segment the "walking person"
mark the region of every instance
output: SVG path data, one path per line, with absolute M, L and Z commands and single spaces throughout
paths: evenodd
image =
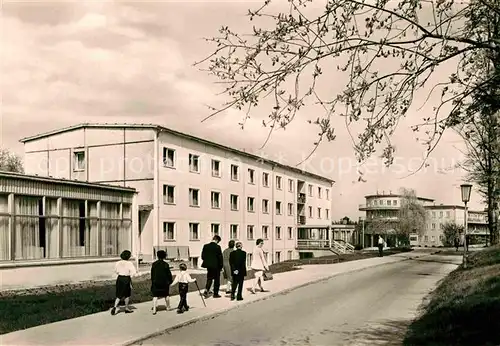
M 246 265 L 246 259 L 247 255 L 245 251 L 242 250 L 242 243 L 237 241 L 236 245 L 236 249 L 230 253 L 230 258 L 229 260 L 231 269 L 232 277 L 232 281 L 231 300 L 234 300 L 236 291 L 237 289 L 237 294 L 236 299 L 239 301 L 243 300 L 242 294 L 244 279 L 247 274 Z
M 235 245 L 235 241 L 234 240 L 230 240 L 228 244 L 228 248 L 226 248 L 223 252 L 223 275 L 226 282 L 226 295 L 231 294 L 232 290 L 231 291 L 232 281 L 232 271 L 230 265 L 230 255 L 235 249 L 234 250 Z
M 454 239 L 454 245 L 456 249 L 457 253 L 460 245 L 460 239 L 458 235 L 456 235 Z
M 256 294 L 255 289 L 258 285 L 261 291 L 262 292 L 268 292 L 262 287 L 263 275 L 264 271 L 268 271 L 269 269 L 262 247 L 263 247 L 264 243 L 263 239 L 260 238 L 256 240 L 256 245 L 253 250 L 252 257 L 251 268 L 254 272 L 255 277 L 251 291 L 252 294 Z
M 215 235 L 210 243 L 204 245 L 202 251 L 201 257 L 203 262 L 202 267 L 207 269 L 207 280 L 204 295 L 208 299 L 210 290 L 213 282 L 214 287 L 213 291 L 214 293 L 213 298 L 220 298 L 219 292 L 220 284 L 221 271 L 223 267 L 223 256 L 221 248 L 218 244 L 219 244 L 221 240 L 220 236 Z
M 378 237 L 378 243 L 379 257 L 383 257 L 383 250 L 385 241 L 384 240 L 380 234 Z
M 178 288 L 180 300 L 177 311 L 178 314 L 182 314 L 184 312 L 189 310 L 189 307 L 187 303 L 187 294 L 189 290 L 189 283 L 192 283 L 196 281 L 196 279 L 191 277 L 187 270 L 187 266 L 184 262 L 179 265 L 180 272 L 175 278 L 171 285 L 173 286 L 178 283 Z
M 119 257 L 122 259 L 115 264 L 115 273 L 117 274 L 116 285 L 116 297 L 114 305 L 111 311 L 111 315 L 115 315 L 119 304 L 121 300 L 124 300 L 125 306 L 125 313 L 131 313 L 133 312 L 129 307 L 130 298 L 132 290 L 132 282 L 131 277 L 137 275 L 137 271 L 133 263 L 129 261 L 131 257 L 131 252 L 128 250 L 124 250 Z
M 157 251 L 157 258 L 159 259 L 152 264 L 151 273 L 151 293 L 153 297 L 152 305 L 153 315 L 157 314 L 157 306 L 158 298 L 165 298 L 166 310 L 170 309 L 169 289 L 173 279 L 169 264 L 165 261 L 167 254 L 164 250 Z

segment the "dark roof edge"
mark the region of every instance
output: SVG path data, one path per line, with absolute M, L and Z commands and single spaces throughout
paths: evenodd
M 123 191 L 137 193 L 136 189 L 131 187 L 122 187 L 113 185 L 74 180 L 69 180 L 57 178 L 23 174 L 14 172 L 0 171 L 0 177 L 15 178 L 30 180 L 53 183 L 59 183 L 71 185 L 93 187 L 102 189 Z
M 336 182 L 332 179 L 294 167 L 282 164 L 278 162 L 260 157 L 260 156 L 236 149 L 217 143 L 198 137 L 158 125 L 150 124 L 102 124 L 82 123 L 76 125 L 24 138 L 20 140 L 21 143 L 25 143 L 34 140 L 65 132 L 87 127 L 98 128 L 110 128 L 114 127 L 133 128 L 147 128 L 165 132 L 206 144 L 208 145 L 254 159 L 282 168 L 290 170 L 293 172 L 301 174 L 323 181 L 327 182 L 333 185 Z
M 366 195 L 365 198 L 376 197 L 404 197 L 403 195 L 395 194 L 373 194 L 371 195 Z M 434 202 L 435 200 L 430 198 L 420 197 L 416 196 L 417 199 L 422 200 Z

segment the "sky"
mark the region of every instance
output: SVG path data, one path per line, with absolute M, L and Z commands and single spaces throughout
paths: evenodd
M 269 133 L 261 124 L 266 115 L 261 112 L 252 113 L 243 130 L 238 126 L 242 114 L 232 109 L 206 121 L 200 122 L 210 113 L 206 104 L 217 105 L 224 99 L 217 95 L 220 89 L 215 79 L 192 65 L 214 51 L 214 47 L 206 43 L 203 38 L 217 35 L 220 26 L 227 25 L 234 30 L 247 30 L 250 23 L 245 15 L 248 9 L 258 7 L 262 1 L 133 1 L 129 2 L 79 1 L 15 1 L 3 0 L 2 5 L 2 32 L 0 146 L 22 155 L 24 149 L 19 139 L 39 133 L 84 122 L 116 123 L 155 123 L 258 154 L 295 167 L 311 153 L 318 130 L 306 121 L 317 118 L 317 108 L 304 107 L 286 130 L 275 131 L 264 149 L 260 149 Z M 347 216 L 354 219 L 364 214 L 357 210 L 367 194 L 396 192 L 402 187 L 415 189 L 420 196 L 435 199 L 436 203 L 461 204 L 459 184 L 464 181 L 464 172 L 453 166 L 463 158 L 463 144 L 455 134 L 447 133 L 428 161 L 428 166 L 411 175 L 421 164 L 425 150 L 409 127 L 419 121 L 423 113 L 432 111 L 432 103 L 419 110 L 415 105 L 392 138 L 397 150 L 395 164 L 387 169 L 376 155 L 363 166 L 365 182 L 358 180 L 358 170 L 351 141 L 342 119 L 336 127 L 337 140 L 322 144 L 308 161 L 297 166 L 334 179 L 332 217 L 338 219 Z M 482 210 L 481 198 L 473 191 L 470 207 Z M 331 82 L 337 87 L 343 84 L 340 76 Z M 421 94 L 416 103 L 425 100 Z M 322 86 L 326 94 L 332 90 Z

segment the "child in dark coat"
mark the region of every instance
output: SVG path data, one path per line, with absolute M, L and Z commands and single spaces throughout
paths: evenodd
M 173 280 L 172 274 L 170 270 L 169 264 L 165 260 L 167 255 L 165 251 L 159 250 L 157 253 L 158 260 L 153 263 L 151 270 L 151 293 L 153 297 L 153 306 L 152 308 L 154 316 L 157 312 L 157 306 L 158 298 L 165 298 L 166 308 L 168 310 L 170 309 L 169 292 L 170 285 Z

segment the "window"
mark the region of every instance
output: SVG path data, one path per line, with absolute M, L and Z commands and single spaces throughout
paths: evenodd
M 277 226 L 275 227 L 276 239 L 279 240 L 281 239 L 281 226 Z
M 238 196 L 236 195 L 231 194 L 230 199 L 231 206 L 231 210 L 235 211 L 239 210 Z
M 313 210 L 312 206 L 309 206 L 308 208 L 309 214 L 309 218 L 312 218 L 313 216 Z
M 212 223 L 211 226 L 211 235 L 212 239 L 215 235 L 220 235 L 220 224 L 214 223 Z
M 175 167 L 175 150 L 173 149 L 167 148 L 163 148 L 163 163 L 164 167 L 168 167 L 173 168 Z
M 318 198 L 321 199 L 322 197 L 322 188 L 320 187 L 318 187 Z
M 276 251 L 275 256 L 276 263 L 282 262 L 281 261 L 281 253 L 280 251 Z
M 190 235 L 190 240 L 198 240 L 200 239 L 199 234 L 199 223 L 189 223 Z
M 248 169 L 248 178 L 249 184 L 255 184 L 255 171 L 252 169 Z
M 431 241 L 433 241 L 434 243 L 435 239 L 435 236 L 433 236 L 435 235 L 431 236 Z
M 328 189 L 325 190 L 326 195 L 326 199 L 329 200 L 330 200 L 330 193 L 329 195 L 330 190 Z
M 397 200 L 393 200 L 393 206 L 397 206 Z
M 288 211 L 288 215 L 291 216 L 293 215 L 293 205 L 292 203 L 288 203 L 288 209 L 287 207 Z
M 211 203 L 212 209 L 220 209 L 220 192 L 211 191 Z
M 190 188 L 189 191 L 189 198 L 190 206 L 193 207 L 199 207 L 200 205 L 199 194 L 200 196 L 199 190 L 197 189 Z
M 263 199 L 262 202 L 262 211 L 264 214 L 268 214 L 269 212 L 269 200 L 265 199 Z
M 269 187 L 269 173 L 265 173 L 264 171 L 262 178 L 262 183 L 264 187 Z
M 309 196 L 311 196 L 312 198 L 313 194 L 313 186 L 309 184 L 308 186 Z
M 80 171 L 85 170 L 85 151 L 81 150 L 77 150 L 79 151 L 74 151 L 74 171 Z
M 171 241 L 175 240 L 175 223 L 173 222 L 163 222 L 163 231 L 164 241 Z
M 280 190 L 282 189 L 282 177 L 280 176 L 276 176 L 276 188 Z
M 230 239 L 234 240 L 238 239 L 238 225 L 236 224 L 231 224 L 230 227 Z
M 451 217 L 451 212 L 449 211 L 446 212 L 446 217 L 449 218 Z
M 436 213 L 434 210 L 432 213 L 432 218 L 435 218 L 436 217 Z
M 175 202 L 175 187 L 171 185 L 163 185 L 163 194 L 164 204 L 174 204 Z
M 288 227 L 288 239 L 293 239 L 293 227 Z
M 289 192 L 294 192 L 294 181 L 292 179 L 288 179 L 288 188 Z
M 212 176 L 215 177 L 219 177 L 221 176 L 220 165 L 220 161 L 216 160 L 212 160 L 211 163 Z
M 199 155 L 189 154 L 189 168 L 190 172 L 200 173 L 199 159 Z
M 325 213 L 326 215 L 325 216 L 327 220 L 330 218 L 329 213 L 329 209 L 325 209 Z
M 269 226 L 265 225 L 267 226 L 262 226 L 262 238 L 264 239 L 268 239 L 268 236 Z
M 281 203 L 280 201 L 276 201 L 276 215 L 281 215 L 282 213 L 281 207 Z
M 388 200 L 387 203 L 388 206 L 391 206 L 391 200 Z
M 434 229 L 436 228 L 436 224 L 434 223 L 433 222 L 431 226 L 433 230 Z
M 440 211 L 439 216 L 439 218 L 443 218 L 443 211 Z
M 254 226 L 252 225 L 247 225 L 247 239 L 249 240 L 253 240 L 254 238 Z
M 288 252 L 287 250 L 287 260 L 292 260 L 293 258 L 293 251 L 289 250 Z
M 428 236 L 426 234 L 424 237 L 425 242 L 429 241 L 428 240 Z
M 321 208 L 317 208 L 317 211 L 318 219 L 321 219 Z
M 236 181 L 240 180 L 239 179 L 239 167 L 236 165 L 231 165 L 231 180 Z
M 254 202 L 255 198 L 253 197 L 248 197 L 247 200 L 247 210 L 248 212 L 252 212 L 256 211 L 254 209 Z

